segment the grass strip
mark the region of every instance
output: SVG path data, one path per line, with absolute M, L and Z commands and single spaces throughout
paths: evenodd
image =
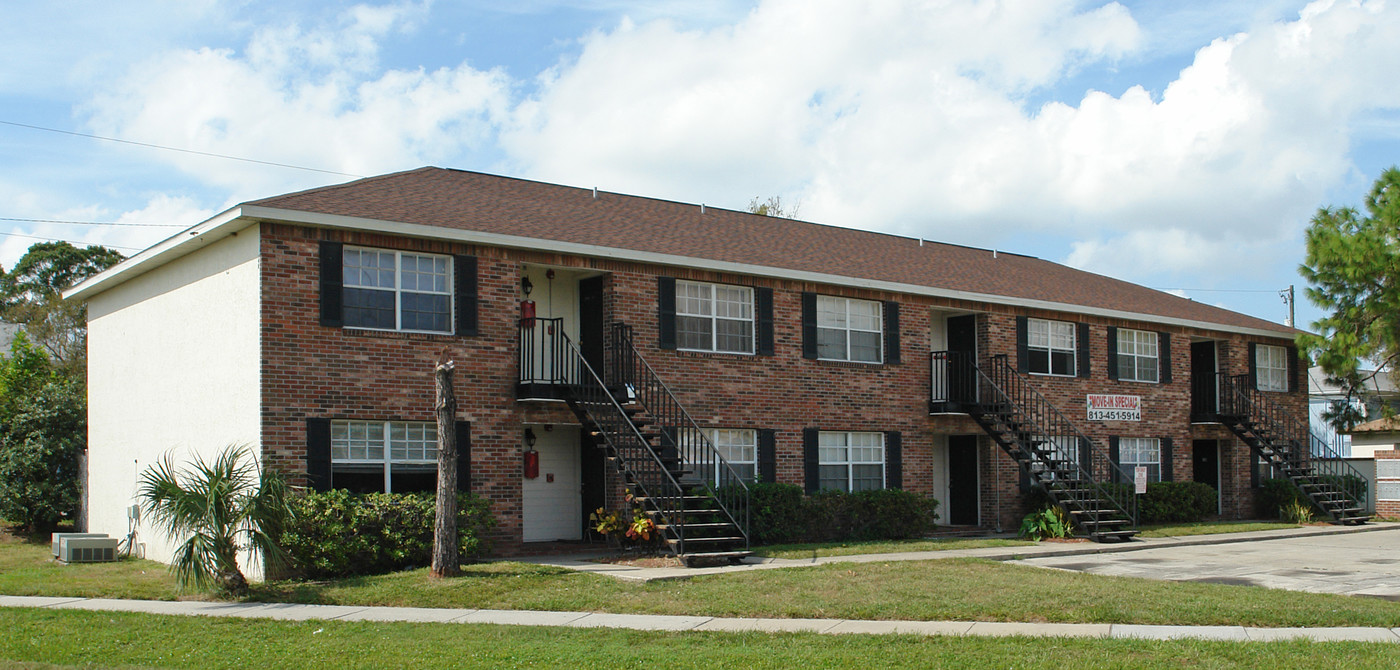
M 319 621 L 295 622 L 31 609 L 0 609 L 0 659 L 13 663 L 179 668 L 444 668 L 516 668 L 520 667 L 651 668 L 663 660 L 667 668 L 814 668 L 876 667 L 889 668 L 968 667 L 1102 668 L 1175 667 L 1367 668 L 1400 666 L 1400 645 L 1359 643 L 1164 641 L 1050 638 L 1007 638 L 682 632 L 676 633 L 622 630 L 517 627 L 510 626 Z
M 1025 546 L 1034 545 L 1033 541 L 998 538 L 958 538 L 893 541 L 845 542 L 772 545 L 754 547 L 755 556 L 774 558 L 795 559 L 870 554 L 936 551 Z

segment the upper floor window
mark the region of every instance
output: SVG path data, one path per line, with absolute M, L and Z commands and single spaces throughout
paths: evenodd
M 1027 322 L 1027 339 L 1028 371 L 1032 373 L 1067 376 L 1077 375 L 1076 348 L 1076 327 L 1074 323 L 1030 318 Z
M 1287 391 L 1289 387 L 1288 380 L 1288 371 L 1289 367 L 1287 357 L 1288 351 L 1286 347 L 1259 344 L 1255 347 L 1257 389 L 1263 391 Z
M 878 432 L 835 432 L 823 431 L 818 436 L 819 488 L 852 492 L 879 489 L 885 487 L 885 434 Z
M 883 340 L 881 306 L 879 302 L 836 297 L 817 296 L 817 336 L 818 358 L 828 360 L 867 362 L 878 363 L 882 361 L 881 345 Z
M 452 257 L 446 256 L 353 247 L 345 247 L 343 252 L 344 326 L 370 329 L 451 333 L 453 321 L 452 278 Z
M 683 281 L 676 281 L 676 346 L 686 350 L 750 354 L 754 353 L 754 293 L 752 288 L 746 287 Z
M 347 421 L 331 422 L 331 486 L 358 492 L 409 492 L 434 490 L 437 482 L 437 428 L 435 422 L 366 421 Z
M 1117 329 L 1117 360 L 1118 378 L 1122 380 L 1146 382 L 1159 382 L 1159 335 L 1154 332 L 1124 329 Z

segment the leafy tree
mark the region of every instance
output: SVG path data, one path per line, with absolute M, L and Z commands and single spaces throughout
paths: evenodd
M 789 207 L 783 204 L 780 196 L 773 196 L 762 202 L 756 196 L 751 200 L 747 208 L 750 213 L 766 216 L 793 219 L 797 218 L 801 203 Z
M 275 566 L 286 565 L 286 554 L 277 543 L 291 515 L 285 480 L 280 472 L 260 467 L 246 447 L 232 446 L 226 448 L 210 463 L 198 455 L 190 466 L 177 468 L 170 453 L 141 474 L 138 493 L 147 517 L 170 538 L 180 540 L 170 567 L 184 587 L 206 588 L 213 585 L 228 596 L 247 593 L 248 583 L 237 563 L 239 553 L 247 551 Z
M 66 242 L 45 242 L 34 244 L 8 273 L 0 271 L 0 319 L 23 325 L 32 340 L 59 362 L 63 370 L 75 377 L 82 377 L 85 369 L 86 315 L 84 306 L 79 302 L 63 300 L 61 292 L 83 280 L 120 262 L 124 258 L 119 252 L 102 246 L 92 246 L 80 249 Z
M 81 454 L 85 447 L 86 425 L 85 395 L 80 381 L 57 373 L 48 357 L 33 346 L 22 331 L 15 336 L 9 357 L 0 356 L 0 516 L 32 532 L 50 532 L 62 519 L 74 517 L 78 509 L 81 484 L 78 479 Z
M 1305 290 L 1310 300 L 1332 314 L 1312 323 L 1317 335 L 1303 334 L 1297 339 L 1329 377 L 1343 389 L 1347 397 L 1334 403 L 1327 416 L 1339 427 L 1348 428 L 1362 418 L 1352 403 L 1375 374 L 1392 373 L 1400 359 L 1400 169 L 1393 167 L 1380 174 L 1365 200 L 1366 216 L 1352 208 L 1323 208 L 1314 216 L 1306 234 L 1307 256 L 1299 271 L 1312 285 Z M 1376 371 L 1363 371 L 1360 365 L 1364 359 L 1376 364 Z

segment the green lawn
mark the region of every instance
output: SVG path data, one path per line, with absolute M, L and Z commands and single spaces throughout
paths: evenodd
M 1047 570 L 977 559 L 959 558 L 943 560 L 824 565 L 696 577 L 688 580 L 640 584 L 621 582 L 613 578 L 524 563 L 500 562 L 469 566 L 462 577 L 429 581 L 425 570 L 325 582 L 278 582 L 255 586 L 253 600 L 329 604 L 585 611 L 755 617 L 1080 622 L 1277 626 L 1400 626 L 1400 603 L 1375 599 L 1212 584 L 1162 582 Z M 0 539 L 0 594 L 172 599 L 180 596 L 165 566 L 144 561 L 62 566 L 49 561 L 47 545 Z
M 293 622 L 29 609 L 0 609 L 0 665 L 54 663 L 69 666 L 193 668 L 251 668 L 320 667 L 351 668 L 514 668 L 521 667 L 710 669 L 720 667 L 769 668 L 835 668 L 1022 667 L 1071 669 L 1161 667 L 1375 668 L 1400 666 L 1400 645 L 1355 643 L 1160 641 L 1046 638 L 996 638 L 790 634 L 676 633 L 597 629 L 542 628 L 480 625 L 379 623 L 323 621 Z
M 1299 524 L 1276 522 L 1248 522 L 1223 521 L 1206 523 L 1182 524 L 1146 525 L 1141 527 L 1140 536 L 1146 538 L 1175 537 L 1283 529 L 1300 528 Z
M 795 559 L 866 554 L 957 550 L 996 547 L 1009 547 L 1035 545 L 1034 541 L 998 538 L 951 538 L 947 539 L 927 539 L 896 541 L 846 542 L 768 545 L 753 548 L 755 555 L 762 557 Z

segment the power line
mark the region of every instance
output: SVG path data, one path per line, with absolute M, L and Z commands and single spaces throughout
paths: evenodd
M 28 218 L 10 217 L 0 217 L 0 221 L 8 221 L 57 224 L 104 226 L 147 227 L 185 227 L 180 224 L 133 223 L 121 222 L 103 222 L 63 220 Z
M 348 177 L 363 178 L 365 176 L 348 173 L 254 159 L 148 143 L 82 133 L 27 124 L 10 121 L 0 120 L 0 124 L 93 139 L 115 142 L 132 145 L 178 152 L 190 154 L 245 162 L 263 165 L 287 168 Z
M 1159 288 L 1153 290 L 1166 291 L 1203 292 L 1223 292 L 1246 293 L 1278 293 L 1278 290 L 1259 290 L 1237 289 L 1212 289 L 1190 288 Z
M 67 242 L 71 244 L 79 244 L 93 246 L 104 246 L 110 248 L 137 251 L 143 249 L 138 247 L 133 247 L 113 245 L 100 245 L 97 243 L 82 241 L 75 241 L 58 238 L 38 236 L 6 232 L 0 232 L 0 235 L 47 241 L 62 242 Z

